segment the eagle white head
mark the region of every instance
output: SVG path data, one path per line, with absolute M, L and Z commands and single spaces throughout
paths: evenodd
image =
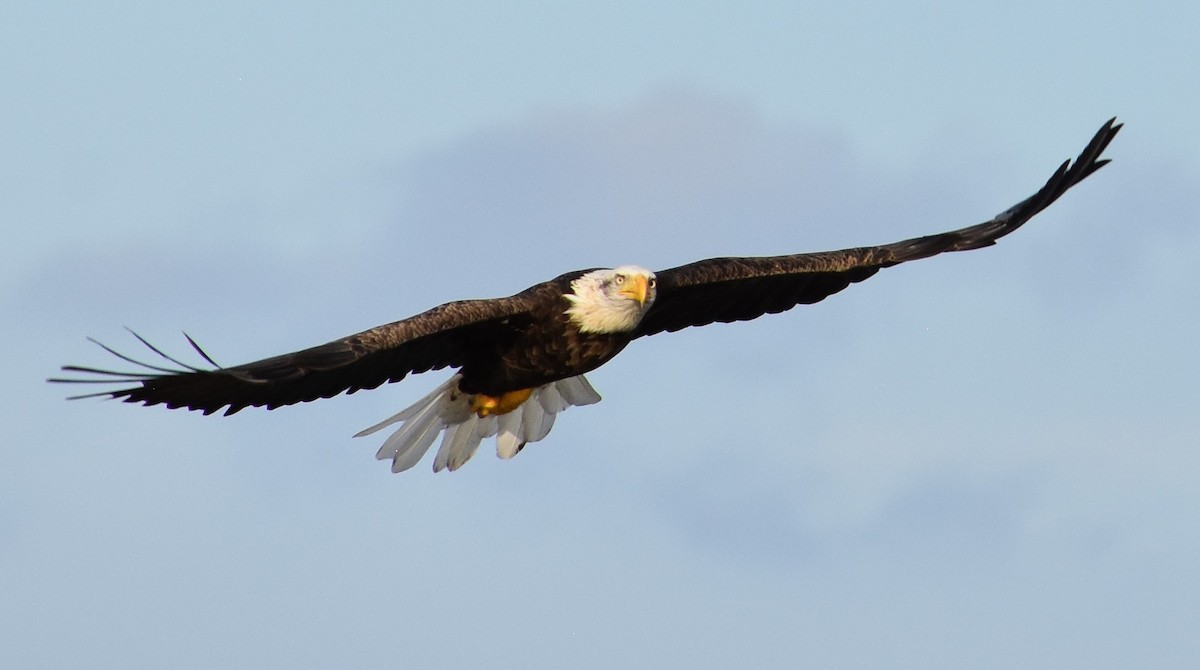
M 624 265 L 616 268 L 591 271 L 574 280 L 571 285 L 572 292 L 563 295 L 571 303 L 566 312 L 582 333 L 609 333 L 628 332 L 635 329 L 656 298 L 656 278 L 652 271 L 633 265 Z

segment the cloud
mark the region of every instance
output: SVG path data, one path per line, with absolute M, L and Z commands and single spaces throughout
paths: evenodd
M 488 129 L 419 157 L 410 167 L 409 196 L 394 245 L 403 249 L 404 241 L 419 240 L 416 248 L 438 247 L 472 267 L 483 262 L 490 273 L 511 266 L 546 267 L 548 257 L 564 268 L 632 262 L 658 265 L 689 260 L 694 253 L 752 253 L 778 238 L 803 243 L 802 218 L 819 221 L 836 208 L 854 211 L 861 201 L 835 198 L 852 167 L 843 141 L 830 132 L 804 132 L 773 128 L 745 104 L 682 89 L 667 89 L 650 95 L 627 107 L 608 109 L 547 109 L 513 124 Z

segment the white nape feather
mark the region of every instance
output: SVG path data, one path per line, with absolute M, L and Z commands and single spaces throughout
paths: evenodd
M 572 292 L 563 295 L 571 303 L 566 312 L 583 333 L 618 333 L 633 331 L 654 302 L 654 273 L 638 266 L 626 265 L 611 269 L 594 270 L 579 277 L 571 282 Z M 648 287 L 645 301 L 641 303 L 621 293 L 623 283 L 635 277 L 643 279 Z
M 443 437 L 433 463 L 433 471 L 456 470 L 473 456 L 484 438 L 496 436 L 498 457 L 505 459 L 513 458 L 527 443 L 541 441 L 549 434 L 557 414 L 572 406 L 581 406 L 599 402 L 600 396 L 582 375 L 557 381 L 534 389 L 527 400 L 510 413 L 480 417 L 470 410 L 471 396 L 457 391 L 461 375 L 456 375 L 414 404 L 389 418 L 357 433 L 355 437 L 368 435 L 399 422 L 400 426 L 384 443 L 377 453 L 377 460 L 392 460 L 392 472 L 401 472 L 414 466 L 427 452 L 441 432 Z

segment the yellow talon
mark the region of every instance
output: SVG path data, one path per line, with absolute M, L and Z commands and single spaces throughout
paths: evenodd
M 507 392 L 498 396 L 491 396 L 483 394 L 475 394 L 471 401 L 471 410 L 481 418 L 491 415 L 497 415 L 509 413 L 517 408 L 531 397 L 533 389 L 529 388 Z

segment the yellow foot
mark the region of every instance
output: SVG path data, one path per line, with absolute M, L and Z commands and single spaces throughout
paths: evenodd
M 472 397 L 471 404 L 472 411 L 482 418 L 491 415 L 505 414 L 514 410 L 527 400 L 531 396 L 533 389 L 529 388 L 507 392 L 498 396 L 491 396 L 483 394 L 476 394 Z

